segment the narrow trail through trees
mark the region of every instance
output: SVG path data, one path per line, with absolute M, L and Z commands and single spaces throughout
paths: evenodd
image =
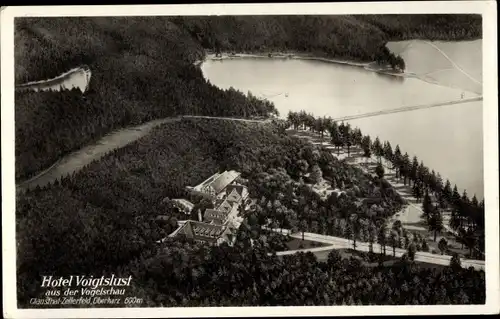
M 248 119 L 224 117 L 201 116 L 191 115 L 182 115 L 180 116 L 154 120 L 140 125 L 121 129 L 110 133 L 105 136 L 98 141 L 66 156 L 59 160 L 48 169 L 26 181 L 19 183 L 16 187 L 18 191 L 22 191 L 28 188 L 32 188 L 37 186 L 41 187 L 55 181 L 55 180 L 78 171 L 86 165 L 93 161 L 101 158 L 109 152 L 127 145 L 150 133 L 152 129 L 164 123 L 181 120 L 183 118 L 193 118 L 236 121 L 260 123 L 264 123 L 269 122 L 269 119 L 265 120 L 259 119 Z M 472 102 L 482 100 L 482 96 L 471 98 L 432 104 L 409 106 L 394 109 L 372 112 L 337 118 L 332 120 L 339 121 L 350 120 L 416 110 L 420 109 Z
M 37 186 L 42 187 L 56 180 L 80 170 L 93 161 L 101 158 L 113 150 L 121 148 L 149 134 L 155 128 L 166 123 L 179 121 L 185 118 L 192 118 L 236 121 L 254 123 L 267 123 L 268 120 L 245 119 L 237 118 L 202 116 L 187 115 L 154 120 L 140 125 L 117 130 L 106 135 L 96 142 L 82 148 L 61 158 L 53 164 L 47 169 L 26 181 L 21 182 L 16 185 L 16 190 L 20 192 L 33 188 Z
M 183 118 L 198 118 L 253 122 L 265 122 L 264 120 L 244 119 L 205 116 L 183 115 L 171 118 L 158 119 L 132 127 L 124 128 L 108 134 L 98 141 L 79 150 L 63 157 L 42 172 L 28 180 L 18 183 L 16 187 L 19 190 L 39 186 L 43 186 L 59 178 L 75 172 L 79 170 L 89 163 L 102 157 L 109 152 L 115 149 L 120 148 L 150 133 L 153 128 L 165 123 Z M 91 75 L 90 69 L 86 66 L 82 66 L 68 71 L 54 78 L 40 81 L 35 81 L 16 86 L 16 90 L 31 90 L 40 91 L 52 89 L 57 91 L 74 88 L 79 88 L 84 93 L 88 88 Z M 346 116 L 332 119 L 335 121 L 342 121 L 359 119 L 397 113 L 442 106 L 461 104 L 483 100 L 483 95 L 475 97 L 443 102 L 422 105 L 406 106 L 387 110 L 383 110 Z M 439 48 L 429 41 L 423 42 L 431 46 L 439 52 L 458 70 L 476 83 L 483 84 L 467 73 Z M 414 42 L 410 42 L 403 49 L 403 51 L 408 49 Z M 284 93 L 276 93 L 276 96 Z

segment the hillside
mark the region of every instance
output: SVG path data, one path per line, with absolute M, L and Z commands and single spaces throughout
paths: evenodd
M 473 40 L 482 38 L 482 20 L 481 15 L 467 14 L 424 14 L 420 15 L 414 14 L 391 14 L 389 15 L 355 15 L 356 19 L 369 23 L 376 27 L 386 35 L 386 39 L 392 41 L 410 40 L 419 39 L 435 41 L 437 40 L 446 41 Z
M 182 114 L 233 116 L 265 115 L 273 110 L 273 106 L 255 99 L 245 99 L 244 95 L 233 90 L 225 92 L 206 82 L 201 71 L 191 64 L 203 54 L 202 47 L 174 24 L 161 18 L 77 18 L 33 19 L 20 19 L 16 28 L 16 72 L 16 78 L 19 83 L 54 77 L 76 66 L 86 64 L 93 73 L 88 91 L 83 95 L 78 91 L 36 93 L 32 92 L 16 92 L 16 180 L 25 179 L 49 166 L 61 156 L 75 150 L 115 129 L 159 118 Z
M 26 179 L 54 163 L 60 157 L 89 143 L 116 129 L 158 118 L 181 114 L 232 116 L 266 115 L 274 110 L 272 105 L 254 99 L 246 100 L 240 92 L 223 92 L 205 80 L 201 71 L 192 63 L 204 57 L 204 50 L 226 50 L 249 51 L 283 50 L 304 51 L 316 54 L 366 61 L 381 58 L 390 53 L 382 50 L 385 42 L 400 35 L 390 31 L 398 28 L 404 31 L 405 37 L 428 35 L 428 31 L 442 25 L 442 20 L 427 19 L 425 24 L 417 15 L 410 19 L 387 16 L 224 16 L 218 17 L 105 17 L 18 18 L 15 23 L 15 74 L 16 84 L 50 79 L 79 66 L 87 65 L 92 73 L 90 85 L 84 96 L 77 92 L 53 93 L 17 92 L 15 97 L 16 115 L 16 181 Z M 443 33 L 438 34 L 439 38 L 472 37 L 480 35 L 480 19 L 462 16 L 445 19 L 447 27 Z M 472 21 L 473 26 L 470 32 L 460 33 L 464 25 L 464 21 Z
M 444 269 L 445 277 L 438 271 L 399 264 L 389 269 L 364 267 L 352 260 L 329 260 L 328 265 L 318 262 L 313 255 L 294 255 L 281 260 L 274 256 L 266 256 L 274 250 L 262 242 L 261 228 L 269 219 L 281 226 L 348 236 L 353 234 L 348 218 L 354 213 L 359 219 L 360 229 L 354 233 L 359 240 L 367 240 L 373 230 L 384 231 L 383 221 L 401 206 L 401 199 L 389 185 L 334 157 L 328 151 L 286 134 L 271 124 L 239 123 L 227 121 L 190 119 L 166 124 L 144 138 L 106 156 L 101 161 L 92 163 L 79 172 L 43 189 L 37 188 L 18 198 L 16 205 L 18 255 L 17 262 L 18 293 L 21 307 L 40 292 L 40 273 L 56 273 L 61 276 L 79 273 L 99 275 L 106 273 L 135 277 L 130 292 L 144 298 L 146 306 L 308 305 L 349 304 L 397 304 L 414 303 L 415 298 L 405 299 L 401 282 L 410 285 L 415 276 L 424 281 L 414 291 L 419 303 L 448 303 L 484 302 L 484 272 Z M 252 197 L 258 200 L 256 208 L 248 212 L 246 227 L 240 227 L 236 246 L 207 247 L 193 242 L 169 241 L 159 246 L 156 242 L 174 230 L 177 220 L 187 218 L 166 204 L 164 198 L 187 197 L 200 208 L 204 202 L 187 194 L 183 187 L 198 184 L 216 171 L 236 168 L 246 180 Z M 342 189 L 346 194 L 333 194 L 323 199 L 307 185 L 318 172 L 336 188 Z M 377 198 L 378 208 L 356 207 L 357 200 L 364 197 Z M 373 291 L 355 288 L 368 283 L 378 291 L 374 298 Z M 456 286 L 441 278 L 452 278 L 458 282 L 471 284 Z M 159 215 L 169 216 L 162 224 L 154 219 Z M 430 284 L 439 286 L 440 290 L 435 292 L 426 288 Z M 299 290 L 294 288 L 303 280 L 308 283 Z M 321 290 L 321 294 L 312 293 L 313 286 Z M 255 298 L 244 298 L 253 290 Z M 256 243 L 253 248 L 248 241 L 251 237 Z M 402 291 L 400 296 L 392 294 L 393 290 Z M 267 291 L 269 284 L 274 282 L 274 289 Z M 231 281 L 231 289 L 224 288 Z M 342 294 L 337 287 L 345 287 Z M 219 298 L 213 299 L 214 291 Z
M 385 42 L 390 41 L 421 38 L 432 40 L 453 40 L 476 39 L 481 37 L 481 17 L 477 15 L 334 15 L 330 16 L 237 16 L 183 17 L 173 18 L 174 22 L 186 30 L 205 48 L 223 51 L 249 52 L 273 50 L 283 51 L 287 50 L 305 52 L 352 60 L 373 61 L 377 55 L 381 53 Z

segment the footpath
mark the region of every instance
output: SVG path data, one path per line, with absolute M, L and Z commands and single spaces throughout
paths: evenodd
M 28 180 L 21 182 L 16 185 L 16 192 L 22 192 L 27 188 L 32 189 L 38 186 L 42 187 L 56 180 L 78 171 L 93 161 L 101 158 L 113 150 L 121 148 L 151 133 L 153 129 L 163 124 L 179 121 L 184 118 L 196 118 L 205 119 L 224 120 L 254 123 L 265 123 L 271 120 L 259 120 L 239 118 L 186 115 L 153 120 L 139 125 L 117 130 L 106 135 L 96 142 L 86 146 L 76 151 L 69 154 L 58 160 L 48 168 Z
M 406 230 L 418 232 L 421 234 L 425 234 L 428 239 L 432 238 L 429 233 L 422 217 L 423 211 L 422 203 L 417 201 L 417 199 L 413 196 L 411 188 L 408 183 L 406 186 L 401 179 L 397 178 L 395 172 L 387 161 L 381 160 L 386 172 L 384 177 L 394 188 L 402 198 L 409 204 L 387 221 L 391 224 L 398 219 Z M 348 156 L 347 152 L 344 148 L 338 153 L 333 145 L 328 142 L 328 134 L 325 134 L 323 140 L 317 133 L 301 130 L 294 135 L 300 138 L 309 140 L 312 144 L 319 145 L 331 150 L 333 155 L 339 159 L 344 160 L 348 163 L 356 166 L 368 174 L 373 175 L 378 161 L 377 157 L 373 155 L 369 158 L 363 157 L 363 151 L 358 147 L 351 147 L 350 155 Z M 450 222 L 451 214 L 450 210 L 442 211 L 444 231 L 437 236 L 436 242 L 429 240 L 428 244 L 438 251 L 437 242 L 444 237 L 448 243 L 456 247 L 462 246 L 456 239 L 458 233 L 450 227 Z
M 400 180 L 396 178 L 395 173 L 387 162 L 383 160 L 382 161 L 386 171 L 385 177 L 389 182 L 408 204 L 399 212 L 390 218 L 388 221 L 391 225 L 395 220 L 400 220 L 404 228 L 411 231 L 427 232 L 421 217 L 423 213 L 422 204 L 417 202 L 416 198 L 412 195 L 410 185 L 404 185 Z M 331 150 L 332 155 L 340 159 L 344 159 L 350 164 L 355 165 L 368 174 L 374 174 L 374 167 L 378 164 L 378 159 L 372 155 L 369 159 L 363 157 L 360 148 L 352 147 L 348 157 L 346 149 L 338 152 L 331 143 L 324 141 L 328 139 L 328 134 L 325 134 L 323 139 L 316 133 L 305 131 L 298 131 L 294 136 L 310 140 L 312 144 L 320 145 Z M 320 242 L 329 246 L 288 251 L 278 252 L 277 255 L 286 255 L 293 254 L 297 252 L 313 252 L 318 256 L 321 251 L 321 255 L 333 249 L 338 249 L 353 248 L 352 240 L 344 238 L 304 232 L 304 240 Z M 449 265 L 451 258 L 449 255 L 441 255 L 423 252 L 417 252 L 415 256 L 415 261 L 441 265 Z M 466 268 L 471 267 L 478 270 L 484 270 L 485 264 L 484 260 L 465 259 L 461 258 L 462 266 Z M 458 244 L 453 240 L 456 233 L 449 225 L 450 216 L 448 211 L 443 214 L 443 224 L 446 232 L 453 236 L 446 236 L 447 242 L 454 241 L 453 244 Z M 290 230 L 284 229 L 271 229 L 275 232 L 280 232 L 293 238 L 302 239 L 302 233 L 290 233 Z M 370 244 L 365 242 L 356 241 L 356 250 L 366 252 L 370 252 Z M 400 257 L 407 252 L 405 249 L 395 248 L 395 256 Z M 381 251 L 382 247 L 377 243 L 372 243 L 373 252 Z M 393 247 L 386 246 L 387 255 L 393 255 Z M 437 241 L 443 236 L 439 235 Z M 435 243 L 428 242 L 431 246 Z

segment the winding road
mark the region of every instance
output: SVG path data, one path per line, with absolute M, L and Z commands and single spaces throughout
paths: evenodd
M 16 185 L 16 192 L 24 192 L 27 188 L 31 189 L 37 186 L 44 186 L 55 181 L 55 180 L 78 171 L 93 161 L 101 158 L 110 152 L 116 149 L 121 148 L 149 134 L 155 128 L 163 124 L 179 121 L 183 118 L 193 118 L 223 120 L 227 120 L 244 122 L 265 123 L 270 120 L 261 120 L 221 117 L 200 116 L 186 115 L 185 116 L 173 117 L 155 120 L 139 125 L 118 130 L 108 134 L 96 142 L 81 149 L 65 156 L 57 161 L 48 168 L 28 180 L 21 182 Z
M 323 259 L 328 252 L 334 249 L 344 249 L 353 248 L 353 241 L 345 238 L 323 235 L 314 233 L 304 232 L 304 240 L 320 242 L 326 244 L 328 246 L 278 252 L 275 254 L 279 256 L 294 254 L 300 252 L 311 252 Z M 415 261 L 428 263 L 446 266 L 450 264 L 451 256 L 447 255 L 441 255 L 423 252 L 416 252 L 415 257 Z M 477 270 L 485 270 L 485 262 L 482 260 L 474 260 L 461 258 L 461 263 L 462 267 L 467 268 L 472 267 Z M 302 240 L 302 232 L 292 233 L 287 229 L 268 229 L 277 233 L 281 233 L 285 235 L 289 234 L 293 238 Z M 370 244 L 366 242 L 356 241 L 356 250 L 366 252 L 370 252 Z M 405 249 L 395 248 L 395 256 L 400 257 L 407 252 Z M 382 247 L 377 243 L 373 243 L 373 251 L 376 252 L 382 251 Z M 393 255 L 393 249 L 390 245 L 386 245 L 386 251 L 387 255 Z
M 154 128 L 166 123 L 179 121 L 183 118 L 193 118 L 236 121 L 244 122 L 263 123 L 269 122 L 271 120 L 234 118 L 230 117 L 219 117 L 188 115 L 182 115 L 182 116 L 153 120 L 149 122 L 136 126 L 121 129 L 110 133 L 106 135 L 98 141 L 79 150 L 69 154 L 60 159 L 42 172 L 31 178 L 16 185 L 16 192 L 22 192 L 28 188 L 32 189 L 37 186 L 41 187 L 55 181 L 55 180 L 78 171 L 93 161 L 101 158 L 110 152 L 116 149 L 121 148 L 149 134 Z M 416 110 L 420 109 L 478 101 L 482 100 L 482 96 L 424 105 L 408 106 L 386 110 L 371 112 L 336 118 L 333 120 L 338 121 L 350 120 Z
M 309 251 L 314 253 L 318 259 L 325 258 L 325 256 L 331 249 L 352 248 L 352 242 L 347 239 L 343 238 L 312 233 L 304 233 L 304 239 L 319 242 L 330 245 L 326 247 L 313 248 L 290 251 L 278 252 L 277 255 L 285 255 L 292 254 L 296 252 L 305 252 Z M 415 261 L 423 262 L 442 265 L 449 265 L 451 256 L 447 255 L 440 255 L 422 252 L 416 252 Z M 400 217 L 395 219 L 405 218 L 405 214 L 413 215 L 410 220 L 417 216 L 420 221 L 420 216 L 423 212 L 421 208 L 409 201 L 408 205 L 404 210 L 399 213 Z M 328 149 L 334 149 L 334 146 L 328 142 L 320 141 L 310 137 L 319 138 L 319 133 L 312 133 L 308 130 L 306 135 L 296 134 L 297 137 L 307 139 L 314 144 L 319 144 Z M 485 264 L 484 260 L 465 259 L 461 258 L 462 267 L 472 267 L 478 270 L 485 270 Z M 302 233 L 292 233 L 286 229 L 272 229 L 272 231 L 290 235 L 292 238 L 302 239 Z M 443 216 L 445 230 L 455 235 L 459 235 L 449 226 L 449 216 Z M 401 189 L 397 189 L 397 192 L 404 198 L 408 200 L 417 201 L 410 192 L 409 194 Z M 356 249 L 362 251 L 369 251 L 369 243 L 357 241 Z M 358 167 L 368 174 L 373 174 L 368 169 L 360 165 L 361 161 L 349 161 L 347 162 Z M 395 257 L 400 257 L 407 251 L 404 249 L 396 248 L 395 253 Z M 331 153 L 336 157 L 345 159 L 347 154 L 344 153 L 339 157 L 336 151 Z M 374 251 L 380 250 L 381 246 L 375 243 L 373 245 Z M 370 160 L 374 163 L 378 162 L 374 154 Z M 405 228 L 411 230 L 411 225 L 403 224 Z M 391 184 L 396 185 L 401 184 L 400 182 L 391 181 Z M 392 224 L 394 216 L 388 221 Z M 385 168 L 391 171 L 390 167 Z M 414 223 L 413 220 L 410 224 Z

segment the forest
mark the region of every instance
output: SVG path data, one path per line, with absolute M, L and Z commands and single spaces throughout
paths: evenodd
M 391 41 L 423 38 L 433 40 L 459 40 L 480 38 L 482 33 L 481 15 L 403 15 L 342 15 L 250 16 L 177 17 L 173 19 L 174 23 L 181 26 L 206 48 L 216 51 L 238 52 L 271 51 L 294 51 L 305 52 L 352 60 L 374 61 L 377 54 L 383 54 L 387 59 L 390 53 L 382 51 L 386 42 Z
M 259 115 L 278 114 L 272 103 L 255 98 L 251 93 L 244 94 L 234 89 L 221 90 L 210 84 L 174 80 L 170 85 L 170 90 L 164 85 L 165 93 L 157 96 L 149 95 L 147 91 L 142 90 L 140 100 L 151 101 L 146 104 L 120 98 L 115 94 L 106 94 L 104 98 L 96 92 L 89 92 L 84 95 L 78 90 L 58 92 L 33 92 L 16 94 L 16 136 L 16 179 L 26 179 L 48 167 L 63 156 L 97 140 L 111 131 L 131 125 L 137 125 L 154 119 L 172 116 L 193 114 L 198 115 L 236 117 L 247 117 Z M 120 100 L 120 107 L 115 107 Z M 166 77 L 165 85 L 169 78 Z M 34 110 L 32 105 L 37 105 Z
M 39 294 L 40 273 L 56 273 L 62 276 L 76 273 L 130 275 L 135 278 L 132 293 L 148 301 L 142 306 L 316 305 L 335 304 L 417 304 L 484 303 L 484 273 L 462 268 L 457 264 L 443 269 L 425 269 L 408 260 L 389 267 L 367 268 L 355 260 L 342 260 L 333 252 L 328 263 L 318 262 L 313 255 L 274 256 L 273 251 L 284 249 L 281 238 L 271 245 L 262 240 L 261 225 L 283 221 L 292 227 L 309 227 L 313 230 L 338 231 L 338 236 L 356 234 L 353 238 L 371 238 L 370 232 L 401 205 L 399 196 L 382 186 L 380 181 L 336 159 L 323 150 L 287 134 L 278 125 L 195 119 L 165 124 L 143 139 L 111 153 L 74 174 L 45 187 L 33 189 L 17 199 L 18 283 L 19 306 L 25 307 L 30 298 Z M 167 198 L 187 197 L 199 206 L 201 202 L 185 193 L 185 185 L 195 185 L 214 173 L 226 169 L 239 170 L 252 195 L 260 200 L 239 231 L 236 246 L 209 247 L 188 241 L 169 240 L 161 244 L 156 242 L 174 229 L 176 221 L 185 217 L 169 206 Z M 316 198 L 307 186 L 319 168 L 322 175 L 347 193 L 325 199 Z M 382 196 L 380 207 L 376 210 L 358 209 L 360 223 L 353 223 L 353 204 L 358 196 Z M 353 225 L 354 231 L 345 231 Z
M 145 285 L 141 287 L 135 287 L 138 295 L 145 296 L 146 306 L 176 306 L 180 307 L 203 306 L 273 306 L 354 305 L 424 305 L 447 304 L 481 304 L 485 301 L 484 282 L 484 272 L 478 272 L 471 269 L 463 269 L 458 265 L 442 269 L 422 268 L 411 262 L 402 262 L 391 267 L 364 267 L 356 258 L 342 259 L 335 250 L 331 251 L 326 262 L 318 262 L 312 253 L 300 253 L 283 257 L 271 256 L 258 244 L 250 248 L 248 236 L 241 232 L 236 247 L 222 246 L 210 249 L 202 248 L 203 252 L 191 253 L 181 249 L 164 249 L 145 261 L 146 267 L 138 267 L 137 276 Z
M 458 261 L 443 269 L 422 268 L 408 259 L 391 267 L 366 267 L 354 259 L 342 260 L 333 252 L 326 263 L 317 261 L 312 254 L 299 254 L 281 258 L 274 255 L 274 250 L 284 250 L 284 239 L 280 236 L 270 245 L 262 241 L 261 225 L 288 227 L 302 232 L 309 230 L 357 240 L 381 242 L 407 248 L 405 230 L 399 227 L 393 229 L 383 222 L 405 204 L 382 176 L 371 176 L 335 158 L 327 151 L 287 135 L 283 126 L 203 120 L 184 120 L 158 127 L 153 133 L 43 188 L 32 189 L 16 199 L 17 270 L 19 307 L 29 306 L 29 299 L 40 294 L 40 273 L 56 273 L 61 276 L 82 273 L 99 276 L 112 273 L 134 275 L 134 294 L 148 301 L 142 306 L 388 304 L 450 304 L 485 303 L 484 272 L 461 268 Z M 427 36 L 442 39 L 462 39 L 463 18 L 471 23 L 464 36 L 474 38 L 481 34 L 480 20 L 461 17 L 445 19 L 447 27 L 442 31 L 430 20 L 390 18 L 379 17 L 372 21 L 356 16 L 265 17 L 244 17 L 25 18 L 16 19 L 15 41 L 16 84 L 50 78 L 80 65 L 88 65 L 92 72 L 89 90 L 83 95 L 77 91 L 34 93 L 16 93 L 16 180 L 25 179 L 44 169 L 64 155 L 116 129 L 162 117 L 189 114 L 245 117 L 278 114 L 272 104 L 232 89 L 223 91 L 208 82 L 194 62 L 203 59 L 206 50 L 237 50 L 241 51 L 278 50 L 304 51 L 348 59 L 389 61 L 381 50 L 386 40 Z M 186 197 L 200 206 L 203 202 L 186 194 L 185 186 L 197 184 L 215 172 L 235 168 L 247 179 L 250 192 L 258 201 L 240 232 L 236 247 L 208 247 L 189 241 L 156 242 L 175 229 L 178 220 L 187 217 L 170 207 L 168 198 Z M 411 164 L 396 149 L 391 157 L 402 177 L 412 181 L 420 192 L 433 194 L 431 200 L 456 208 L 457 229 L 484 229 L 480 211 L 485 206 L 463 195 L 459 198 L 447 183 L 440 190 L 437 176 Z M 352 130 L 353 142 L 338 138 L 338 148 L 357 142 L 384 156 L 374 140 L 370 145 L 360 131 Z M 309 186 L 321 178 L 339 191 L 323 199 Z M 430 219 L 439 211 L 434 203 L 428 206 Z M 365 206 L 364 197 L 376 201 L 377 205 Z M 339 125 L 339 132 L 351 131 Z M 423 250 L 424 242 L 414 242 Z M 484 246 L 479 236 L 477 247 Z M 255 239 L 253 247 L 248 238 Z
M 267 116 L 269 112 L 276 112 L 271 104 L 254 98 L 246 99 L 238 92 L 223 92 L 204 79 L 201 72 L 193 63 L 204 58 L 205 50 L 252 51 L 289 50 L 354 60 L 374 61 L 404 70 L 404 61 L 387 50 L 384 45 L 387 41 L 422 37 L 445 40 L 477 38 L 481 36 L 481 17 L 473 15 L 380 15 L 340 16 L 230 16 L 208 17 L 98 17 L 16 18 L 15 23 L 15 79 L 17 84 L 51 78 L 80 65 L 88 65 L 92 73 L 89 91 L 82 96 L 77 92 L 43 93 L 16 92 L 15 101 L 16 141 L 16 181 L 25 180 L 46 168 L 63 156 L 116 129 L 162 117 L 183 114 L 234 116 L 245 117 L 255 115 Z
M 482 37 L 482 17 L 478 14 L 424 14 L 420 15 L 414 14 L 391 14 L 387 15 L 356 15 L 355 18 L 364 21 L 373 25 L 382 31 L 390 41 L 397 41 L 417 39 L 450 41 L 465 40 L 474 40 Z
M 363 135 L 358 128 L 351 128 L 349 124 L 338 123 L 328 118 L 315 117 L 305 111 L 288 113 L 288 121 L 291 127 L 311 130 L 320 134 L 328 132 L 332 142 L 338 149 L 359 146 L 363 151 L 365 157 L 369 158 L 372 154 L 376 156 L 380 162 L 377 168 L 380 179 L 384 174 L 384 169 L 380 160 L 385 159 L 396 172 L 396 177 L 403 180 L 404 185 L 412 186 L 412 193 L 418 201 L 422 201 L 424 216 L 430 231 L 434 233 L 434 241 L 438 232 L 444 231 L 442 214 L 444 210 L 451 209 L 450 227 L 457 232 L 460 242 L 469 248 L 469 257 L 474 258 L 484 259 L 485 229 L 485 212 L 484 199 L 479 201 L 474 194 L 471 199 L 465 189 L 461 195 L 458 191 L 457 185 L 452 186 L 449 180 L 444 181 L 439 173 L 427 167 L 415 156 L 411 160 L 407 152 L 403 153 L 398 144 L 393 149 L 389 141 L 382 142 L 376 137 L 373 141 L 369 135 Z
M 64 155 L 94 141 L 113 130 L 155 119 L 182 114 L 246 117 L 258 115 L 265 116 L 276 112 L 272 104 L 244 94 L 233 89 L 221 90 L 204 80 L 200 69 L 193 65 L 194 61 L 202 57 L 202 48 L 191 40 L 189 36 L 161 17 L 138 18 L 39 18 L 19 19 L 16 30 L 16 66 L 16 80 L 20 82 L 50 78 L 78 65 L 87 64 L 93 73 L 89 90 L 83 95 L 77 90 L 62 92 L 16 92 L 15 101 L 16 139 L 16 181 L 26 179 L 46 168 Z

